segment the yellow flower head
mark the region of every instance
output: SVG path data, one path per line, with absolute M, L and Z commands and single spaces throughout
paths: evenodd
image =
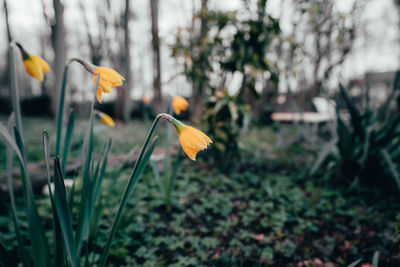
M 207 147 L 212 141 L 208 136 L 201 131 L 193 127 L 188 126 L 177 120 L 173 118 L 172 123 L 175 127 L 178 134 L 181 146 L 183 150 L 191 160 L 196 160 L 196 156 L 198 152 L 207 148 Z
M 175 114 L 179 115 L 182 111 L 186 111 L 187 108 L 189 104 L 187 100 L 182 97 L 176 96 L 178 97 L 174 97 L 172 101 L 172 106 Z
M 94 110 L 96 114 L 97 115 L 98 115 L 102 123 L 108 126 L 113 127 L 115 126 L 115 123 L 112 118 L 108 115 L 100 111 L 96 110 Z
M 111 93 L 113 88 L 117 87 L 122 85 L 125 78 L 119 74 L 119 73 L 114 70 L 110 68 L 94 66 L 95 73 L 93 77 L 93 81 L 95 85 L 96 81 L 97 74 L 100 74 L 100 78 L 99 83 L 96 94 L 96 96 L 100 104 L 102 101 L 102 93 Z
M 41 82 L 43 82 L 44 77 L 44 73 L 52 71 L 51 70 L 49 66 L 45 60 L 38 56 L 34 55 L 33 56 L 29 56 L 25 58 L 23 62 L 27 73 Z
M 145 104 L 149 104 L 150 103 L 150 99 L 146 96 L 143 96 L 142 98 L 142 102 Z
M 40 57 L 35 55 L 31 55 L 28 53 L 26 51 L 21 44 L 17 43 L 16 44 L 16 45 L 20 50 L 22 54 L 23 61 L 25 68 L 29 75 L 30 75 L 35 78 L 41 82 L 43 82 L 44 74 L 44 73 L 52 71 L 51 70 L 49 66 L 45 60 Z

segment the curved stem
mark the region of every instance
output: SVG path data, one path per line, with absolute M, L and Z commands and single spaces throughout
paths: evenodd
M 137 173 L 142 160 L 153 133 L 159 121 L 162 116 L 159 114 L 154 121 L 146 139 L 143 145 L 138 158 L 135 164 L 133 169 L 128 183 L 126 187 L 123 195 L 116 215 L 114 219 L 113 225 L 101 258 L 99 266 L 104 267 L 107 259 L 110 247 L 117 229 L 118 224 L 121 218 L 122 213 L 131 195 L 133 188 L 137 181 L 136 173 Z

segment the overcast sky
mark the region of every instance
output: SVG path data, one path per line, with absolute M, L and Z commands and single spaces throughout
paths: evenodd
M 360 77 L 367 71 L 393 71 L 400 67 L 400 54 L 398 20 L 398 15 L 393 5 L 393 0 L 368 0 L 361 19 L 367 26 L 363 36 L 359 37 L 355 44 L 355 48 L 340 70 L 340 74 L 345 78 Z M 171 82 L 166 82 L 180 70 L 175 61 L 171 58 L 169 46 L 173 43 L 177 27 L 187 26 L 191 21 L 193 1 L 183 0 L 161 0 L 159 13 L 160 19 L 160 36 L 162 44 L 163 75 L 162 79 L 164 92 L 171 95 L 180 94 L 188 94 L 190 86 L 186 83 L 184 77 L 179 77 Z M 149 0 L 133 0 L 131 4 L 135 19 L 131 23 L 130 27 L 132 38 L 132 58 L 135 81 L 134 96 L 139 98 L 143 94 L 151 96 L 152 79 L 151 74 L 151 45 Z M 11 29 L 15 39 L 29 46 L 31 53 L 40 53 L 40 34 L 48 32 L 48 28 L 44 27 L 42 0 L 8 0 Z M 64 0 L 65 10 L 65 22 L 68 28 L 68 43 L 74 43 L 76 38 L 82 38 L 84 34 L 79 26 L 82 22 L 78 6 L 78 0 Z M 209 0 L 209 9 L 236 10 L 241 7 L 242 0 Z M 280 12 L 279 8 L 281 0 L 268 0 L 268 11 L 274 16 L 279 16 Z M 280 21 L 283 34 L 290 33 L 291 25 L 286 17 L 281 17 Z M 338 8 L 345 11 L 351 7 L 353 0 L 336 0 Z M 93 5 L 95 0 L 87 0 L 83 2 L 88 11 L 89 18 L 95 16 Z M 3 34 L 2 40 L 6 40 L 4 18 L 0 22 L 0 33 Z M 52 11 L 52 0 L 43 0 L 50 15 Z M 5 54 L 6 42 L 0 42 L 0 54 Z M 69 56 L 83 56 L 78 54 L 85 50 L 80 51 L 68 51 Z M 110 2 L 117 7 L 125 2 L 115 0 Z

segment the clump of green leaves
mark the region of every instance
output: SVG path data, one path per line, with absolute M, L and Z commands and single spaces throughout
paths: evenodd
M 224 92 L 218 91 L 216 95 L 209 98 L 207 104 L 207 109 L 204 117 L 207 127 L 207 131 L 213 141 L 214 145 L 212 148 L 214 158 L 218 163 L 222 163 L 221 167 L 225 168 L 230 161 L 239 156 L 239 140 L 240 132 L 243 126 L 245 117 L 249 112 L 249 107 L 239 100 L 238 95 L 230 96 L 226 89 Z
M 328 176 L 343 185 L 354 187 L 360 184 L 377 186 L 382 190 L 386 192 L 400 191 L 400 178 L 398 161 L 400 161 L 400 115 L 397 110 L 391 109 L 391 103 L 395 98 L 398 93 L 399 86 L 400 72 L 397 72 L 392 92 L 381 107 L 375 111 L 368 106 L 364 110 L 359 108 L 342 85 L 340 85 L 340 94 L 350 115 L 349 121 L 344 121 L 337 108 L 337 138 L 336 142 L 329 144 L 321 153 L 314 166 L 311 170 L 312 174 L 322 173 L 329 169 Z M 369 103 L 369 97 L 367 93 L 365 102 Z

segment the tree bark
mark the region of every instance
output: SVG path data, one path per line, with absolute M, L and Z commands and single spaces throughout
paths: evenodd
M 156 112 L 159 113 L 162 108 L 162 96 L 161 79 L 160 46 L 158 24 L 158 0 L 150 0 L 151 14 L 151 24 L 152 38 L 153 60 L 153 80 L 154 102 L 154 107 Z
M 1 95 L 6 96 L 11 96 L 9 89 L 10 87 L 10 65 L 8 60 L 5 60 L 5 69 L 0 79 L 1 83 L 5 85 L 3 88 L 4 88 L 4 94 L 3 91 Z M 12 36 L 9 21 L 9 17 L 8 8 L 6 0 L 3 0 L 3 6 L 5 15 L 4 17 L 6 26 L 8 43 L 11 43 L 12 39 Z M 7 46 L 7 55 L 9 55 L 10 51 L 9 46 Z
M 51 25 L 51 34 L 52 44 L 54 52 L 54 56 L 53 69 L 55 76 L 55 90 L 50 90 L 50 98 L 51 100 L 50 111 L 55 118 L 55 113 L 59 106 L 58 100 L 61 90 L 63 75 L 64 68 L 66 60 L 65 30 L 64 23 L 64 19 L 63 15 L 64 9 L 63 5 L 60 0 L 53 0 L 53 3 L 55 15 L 55 21 L 54 25 Z M 67 111 L 68 109 L 66 102 L 64 106 Z M 67 103 L 67 97 L 66 100 Z
M 200 83 L 200 87 L 198 88 L 194 87 L 195 83 L 196 82 L 192 81 L 193 88 L 192 89 L 192 95 L 190 100 L 193 112 L 192 117 L 198 119 L 202 118 L 201 117 L 202 111 L 202 101 L 201 103 L 203 93 L 204 83 L 202 82 Z M 205 17 L 208 11 L 207 4 L 208 0 L 201 0 L 201 13 L 200 28 L 200 32 L 196 41 L 199 45 L 203 39 L 206 35 L 207 34 L 207 30 L 206 25 L 207 21 Z M 193 1 L 193 13 L 192 26 L 193 30 L 195 27 L 194 23 L 195 19 L 195 15 L 194 5 L 195 3 Z M 198 66 L 193 66 L 193 68 L 198 68 Z M 192 43 L 192 47 L 194 46 Z M 191 39 L 194 40 L 194 38 Z
M 123 103 L 123 114 L 122 114 L 124 122 L 128 122 L 130 117 L 131 99 L 130 95 L 133 85 L 133 80 L 131 68 L 131 64 L 130 41 L 130 36 L 129 23 L 131 15 L 130 6 L 130 0 L 125 0 L 125 11 L 123 20 L 124 36 L 124 48 L 125 54 L 123 58 L 123 63 L 125 71 L 125 76 L 126 96 Z

